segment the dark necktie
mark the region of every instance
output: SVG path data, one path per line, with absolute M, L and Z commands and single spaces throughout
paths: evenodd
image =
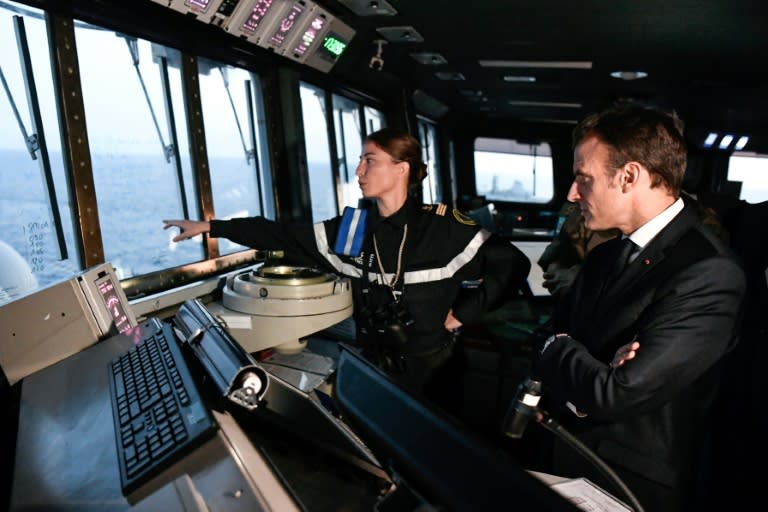
M 625 238 L 620 241 L 620 247 L 617 252 L 617 256 L 613 262 L 611 269 L 606 280 L 606 283 L 610 283 L 616 280 L 623 271 L 628 263 L 631 255 L 638 246 L 628 237 Z

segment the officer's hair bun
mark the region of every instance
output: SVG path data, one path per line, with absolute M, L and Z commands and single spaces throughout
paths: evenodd
M 423 180 L 427 175 L 427 167 L 425 163 L 421 161 L 418 161 L 416 166 L 411 166 L 411 171 L 409 174 L 409 184 L 411 188 L 416 188 Z

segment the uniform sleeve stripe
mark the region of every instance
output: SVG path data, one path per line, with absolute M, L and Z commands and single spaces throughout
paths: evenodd
M 353 265 L 344 262 L 335 254 L 331 252 L 328 242 L 324 222 L 314 224 L 315 241 L 319 252 L 330 264 L 338 272 L 343 275 L 353 277 L 361 277 L 362 273 L 360 268 L 358 268 Z
M 475 257 L 480 248 L 492 234 L 488 231 L 482 228 L 470 241 L 461 253 L 455 256 L 446 266 L 439 268 L 427 269 L 418 271 L 406 272 L 404 276 L 404 284 L 415 284 L 442 280 L 453 277 L 458 271 Z M 391 279 L 391 276 L 386 276 L 385 279 Z
M 444 267 L 405 272 L 403 281 L 406 285 L 423 283 L 448 279 L 454 276 L 458 271 L 475 257 L 482 246 L 492 234 L 484 229 L 480 229 L 461 252 L 457 255 Z M 345 263 L 336 255 L 329 250 L 324 223 L 316 223 L 314 228 L 316 243 L 319 251 L 333 267 L 341 274 L 352 277 L 362 277 L 361 269 L 349 263 Z M 379 280 L 380 274 L 371 271 L 368 278 L 373 282 Z M 384 280 L 389 281 L 393 278 L 393 274 L 384 274 Z

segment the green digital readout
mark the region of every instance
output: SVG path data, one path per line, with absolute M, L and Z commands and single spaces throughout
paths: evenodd
M 323 46 L 326 50 L 336 57 L 339 57 L 343 52 L 347 46 L 347 43 L 338 38 L 333 35 L 329 35 L 324 38 Z

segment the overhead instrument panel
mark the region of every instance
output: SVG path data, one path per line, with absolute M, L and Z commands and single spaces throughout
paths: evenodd
M 258 39 L 257 44 L 262 47 L 274 50 L 278 53 L 282 53 L 283 48 L 286 42 L 300 29 L 304 19 L 315 4 L 309 0 L 290 0 L 280 2 L 279 9 L 269 23 L 264 27 L 265 33 Z
M 328 72 L 344 52 L 355 34 L 354 30 L 311 0 L 153 0 L 187 16 L 193 17 L 198 21 L 215 25 L 236 36 L 297 62 L 306 64 L 323 72 Z
M 228 4 L 233 2 L 230 0 L 171 0 L 168 6 L 172 9 L 187 15 L 193 16 L 199 21 L 206 23 L 210 23 L 221 4 Z
M 287 40 L 283 47 L 282 54 L 289 58 L 303 63 L 321 42 L 323 38 L 328 31 L 332 17 L 328 12 L 318 5 L 314 4 L 302 21 L 291 38 Z
M 231 18 L 226 25 L 224 29 L 233 34 L 245 38 L 255 44 L 264 32 L 264 27 L 270 23 L 280 9 L 281 4 L 286 0 L 244 0 L 241 7 Z

